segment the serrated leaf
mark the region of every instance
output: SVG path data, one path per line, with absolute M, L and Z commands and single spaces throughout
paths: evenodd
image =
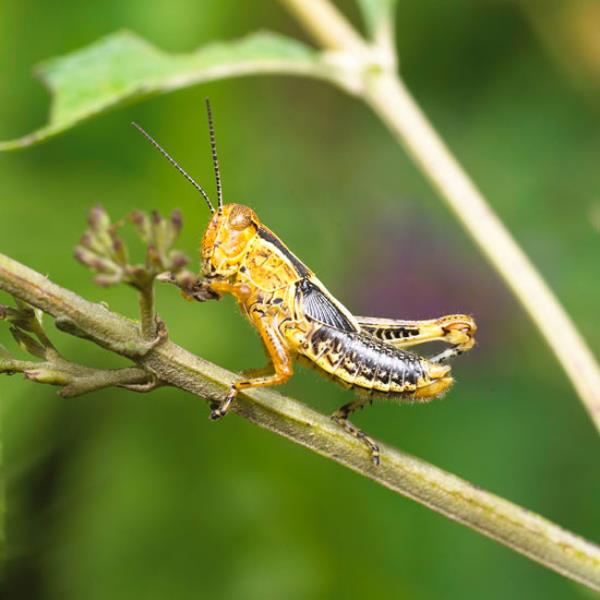
M 235 41 L 209 44 L 189 54 L 172 54 L 163 51 L 131 32 L 123 31 L 110 35 L 83 49 L 45 62 L 35 70 L 52 95 L 49 123 L 25 137 L 0 143 L 0 151 L 25 147 L 62 132 L 81 121 L 104 112 L 119 105 L 153 95 L 191 86 L 198 83 L 236 76 L 269 73 L 292 74 L 325 77 L 317 52 L 291 38 L 267 32 L 256 33 Z
M 394 18 L 394 9 L 398 0 L 356 0 L 361 11 L 368 31 L 371 36 L 375 35 L 383 22 Z

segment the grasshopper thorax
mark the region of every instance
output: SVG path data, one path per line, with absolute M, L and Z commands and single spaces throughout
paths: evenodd
M 214 214 L 206 229 L 201 244 L 202 271 L 204 275 L 212 277 L 217 276 L 229 277 L 237 271 L 241 259 L 248 251 L 257 234 L 260 223 L 256 213 L 249 207 L 238 204 L 226 204 L 219 208 Z

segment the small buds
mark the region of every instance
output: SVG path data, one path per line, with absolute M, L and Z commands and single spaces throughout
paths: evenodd
M 38 358 L 47 359 L 52 356 L 56 355 L 56 349 L 43 330 L 42 321 L 42 312 L 19 299 L 15 298 L 15 307 L 0 305 L 0 319 L 8 322 L 10 334 L 22 350 Z M 13 363 L 12 357 L 6 348 L 0 345 L 0 362 L 4 363 L 8 362 Z
M 178 236 L 183 226 L 182 216 L 181 212 L 178 210 L 174 210 L 171 215 L 171 223 L 176 234 Z
M 96 273 L 94 280 L 98 285 L 109 286 L 124 282 L 138 289 L 148 286 L 159 273 L 166 271 L 178 272 L 190 262 L 183 252 L 171 248 L 176 241 L 182 228 L 182 219 L 180 211 L 174 211 L 168 220 L 155 211 L 149 214 L 136 210 L 127 215 L 129 222 L 133 225 L 139 236 L 146 245 L 144 264 L 130 264 L 127 246 L 117 233 L 123 224 L 123 220 L 112 224 L 106 211 L 99 205 L 91 209 L 88 221 L 90 227 L 83 235 L 75 251 L 75 259 Z
M 0 305 L 0 320 L 5 320 L 14 327 L 28 332 L 37 333 L 41 330 L 42 320 L 42 312 L 37 309 L 18 299 L 15 299 L 15 307 Z
M 110 226 L 110 219 L 104 208 L 99 204 L 92 208 L 90 212 L 88 221 L 90 226 L 93 231 L 102 231 L 108 229 Z
M 28 353 L 39 358 L 46 358 L 47 350 L 44 346 L 32 337 L 16 327 L 11 327 L 10 332 L 14 339 L 23 350 Z
M 121 265 L 125 265 L 127 262 L 127 250 L 122 240 L 113 234 L 112 245 L 112 252 L 116 262 L 117 262 Z
M 179 271 L 189 263 L 189 259 L 184 253 L 180 251 L 175 250 L 170 253 L 169 257 L 172 265 L 171 270 L 175 272 Z
M 70 384 L 74 379 L 72 375 L 63 371 L 57 369 L 49 368 L 41 364 L 40 366 L 33 369 L 28 369 L 22 372 L 26 379 L 39 383 L 62 386 Z

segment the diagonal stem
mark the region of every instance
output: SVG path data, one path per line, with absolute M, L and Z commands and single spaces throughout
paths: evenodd
M 260 426 L 285 437 L 349 468 L 400 494 L 408 497 L 503 544 L 572 579 L 595 589 L 600 589 L 600 548 L 539 516 L 403 452 L 381 445 L 381 463 L 378 468 L 373 465 L 362 443 L 331 422 L 329 418 L 296 401 L 268 389 L 240 395 L 233 408 L 234 412 Z M 70 319 L 76 331 L 84 333 L 87 339 L 115 352 L 135 359 L 139 366 L 155 375 L 159 380 L 203 398 L 210 402 L 222 400 L 235 376 L 167 341 L 141 354 L 145 341 L 135 323 L 52 283 L 49 279 L 0 253 L 0 288 L 56 318 Z
M 600 431 L 600 366 L 573 322 L 552 291 L 473 182 L 459 164 L 421 110 L 402 81 L 391 68 L 364 68 L 363 87 L 350 90 L 365 101 L 387 126 L 451 209 L 463 226 L 509 287 L 538 328 L 563 368 L 596 426 Z M 342 14 L 327 0 L 281 0 L 324 48 L 344 51 L 360 60 L 365 57 L 364 46 L 356 43 L 357 34 Z
M 592 420 L 600 431 L 600 369 L 591 351 L 569 316 L 543 278 L 442 141 L 399 78 L 388 75 L 373 77 L 368 86 L 366 100 L 385 123 L 439 193 L 520 302 L 541 333 L 559 361 L 587 409 Z
M 363 40 L 346 19 L 328 0 L 282 0 L 287 7 L 310 33 L 323 47 L 333 50 L 348 50 L 359 51 L 365 48 Z
M 154 280 L 152 279 L 149 283 L 138 290 L 139 299 L 140 321 L 140 327 L 142 335 L 146 340 L 151 340 L 155 338 L 157 334 L 156 316 L 155 307 L 155 293 Z

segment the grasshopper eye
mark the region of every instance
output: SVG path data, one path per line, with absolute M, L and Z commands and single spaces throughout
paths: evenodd
M 229 216 L 229 224 L 232 229 L 241 231 L 252 225 L 253 221 L 256 219 L 253 211 L 247 207 L 239 205 L 236 205 L 232 210 Z
M 249 215 L 237 214 L 239 215 L 232 215 L 229 222 L 230 226 L 234 229 L 238 230 L 242 230 L 248 227 L 252 223 L 251 219 Z

